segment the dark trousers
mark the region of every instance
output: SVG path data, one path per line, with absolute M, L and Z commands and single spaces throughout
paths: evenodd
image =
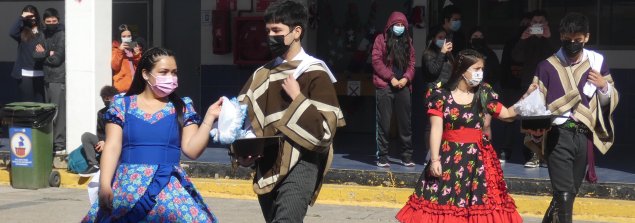
M 499 157 L 503 153 L 505 153 L 505 157 L 500 157 L 507 159 L 511 159 L 514 147 L 518 141 L 522 142 L 524 137 L 520 132 L 520 121 L 515 121 L 513 122 L 492 122 L 491 126 L 492 125 L 500 125 L 500 128 L 495 128 L 500 130 L 500 132 L 493 132 L 492 140 L 498 144 L 495 148 Z M 503 88 L 500 97 L 501 102 L 507 107 L 514 105 L 522 96 L 524 92 L 518 89 Z M 533 155 L 532 151 L 523 145 L 517 149 L 522 149 L 522 153 L 525 161 L 527 161 L 531 159 Z
M 547 160 L 549 174 L 552 186 L 554 192 L 568 192 L 575 195 L 581 185 L 585 175 L 587 162 L 587 134 L 582 133 L 554 126 L 549 132 L 547 136 L 545 156 Z
M 44 102 L 45 97 L 44 86 L 44 77 L 23 77 L 17 80 L 18 87 L 21 101 L 36 102 Z
M 389 152 L 389 136 L 393 109 L 397 120 L 399 138 L 401 142 L 403 159 L 411 159 L 413 151 L 412 146 L 411 113 L 411 93 L 407 87 L 400 89 L 389 87 L 384 89 L 376 89 L 376 130 L 377 156 L 382 157 L 387 156 Z
M 65 83 L 47 83 L 45 88 L 46 94 L 46 102 L 54 104 L 57 106 L 57 115 L 53 122 L 53 128 L 54 149 L 57 151 L 66 150 L 66 100 Z
M 97 153 L 95 150 L 95 145 L 99 142 L 99 138 L 94 134 L 87 132 L 81 136 L 82 148 L 86 156 L 87 162 L 89 166 L 95 165 L 99 165 L 99 163 L 96 157 L 97 157 Z
M 269 223 L 295 223 L 302 222 L 305 216 L 312 199 L 316 185 L 319 173 L 318 169 L 318 165 L 312 162 L 301 159 L 286 177 L 283 181 L 279 183 L 273 191 L 267 194 L 257 196 L 266 222 Z

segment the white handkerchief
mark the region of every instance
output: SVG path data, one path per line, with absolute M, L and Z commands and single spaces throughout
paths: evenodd
M 587 51 L 587 56 L 591 64 L 591 69 L 600 72 L 603 61 L 603 56 L 600 54 L 596 52 L 589 50 L 584 50 Z M 588 81 L 584 85 L 583 89 L 583 93 L 588 97 L 592 97 L 595 92 L 596 92 L 597 88 L 595 85 Z

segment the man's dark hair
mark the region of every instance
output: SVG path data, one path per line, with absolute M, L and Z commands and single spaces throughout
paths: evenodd
M 578 13 L 573 12 L 565 15 L 565 16 L 560 22 L 560 26 L 559 30 L 561 34 L 574 33 L 582 33 L 586 35 L 589 31 L 589 21 L 587 17 L 580 13 Z
M 264 19 L 265 23 L 281 23 L 290 27 L 290 31 L 297 26 L 301 26 L 302 32 L 300 38 L 301 40 L 306 32 L 305 28 L 308 20 L 308 15 L 307 8 L 302 4 L 294 1 L 288 0 L 278 0 L 271 4 L 266 10 L 264 15 Z
M 59 14 L 57 10 L 54 8 L 48 8 L 44 11 L 43 16 L 44 19 L 51 17 L 56 17 L 59 21 L 60 19 Z
M 101 98 L 112 97 L 119 93 L 116 88 L 113 87 L 109 85 L 108 85 L 101 88 L 100 93 Z
M 534 17 L 540 17 L 540 16 L 545 18 L 548 22 L 548 15 L 545 11 L 541 10 L 535 10 L 531 12 L 531 15 L 530 20 Z
M 444 19 L 450 20 L 454 14 L 458 14 L 460 15 L 462 14 L 460 9 L 457 6 L 453 5 L 449 5 L 445 7 L 444 7 L 442 11 L 443 19 L 446 20 Z

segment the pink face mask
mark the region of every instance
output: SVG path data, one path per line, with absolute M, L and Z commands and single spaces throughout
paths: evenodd
M 178 81 L 177 76 L 168 75 L 162 76 L 157 76 L 150 74 L 151 76 L 155 78 L 155 85 L 153 85 L 148 81 L 147 81 L 151 88 L 151 89 L 157 96 L 162 97 L 168 96 L 170 94 L 178 87 Z

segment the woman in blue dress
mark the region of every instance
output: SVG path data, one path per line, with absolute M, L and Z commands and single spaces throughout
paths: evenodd
M 204 202 L 179 164 L 181 152 L 190 159 L 199 158 L 208 143 L 210 127 L 220 113 L 221 101 L 218 101 L 209 107 L 203 121 L 195 111 L 190 98 L 180 98 L 173 92 L 178 85 L 176 61 L 171 51 L 163 48 L 153 48 L 145 51 L 136 70 L 133 82 L 129 91 L 124 95 L 117 95 L 106 113 L 106 141 L 100 164 L 101 173 L 99 195 L 99 201 L 94 204 L 81 222 L 217 222 L 216 218 Z

